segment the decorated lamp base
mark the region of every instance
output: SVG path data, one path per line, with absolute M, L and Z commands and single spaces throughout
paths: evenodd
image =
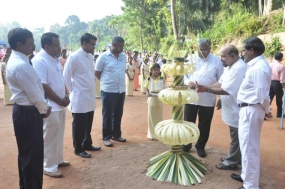
M 182 146 L 172 146 L 172 151 L 167 151 L 151 159 L 150 160 L 149 166 L 147 170 L 147 176 L 148 176 L 159 181 L 171 182 L 175 184 L 185 185 L 191 185 L 201 183 L 201 177 L 203 177 L 207 171 L 205 167 L 201 162 L 191 155 L 187 153 L 182 150 Z
M 183 75 L 193 72 L 195 70 L 193 65 L 184 64 L 184 58 L 174 58 L 173 64 L 164 64 L 162 67 L 162 71 L 168 74 L 173 74 L 174 76 L 173 86 L 169 89 L 165 89 L 159 92 L 158 97 L 164 104 L 173 105 L 172 114 L 172 119 L 159 122 L 155 127 L 154 131 L 157 139 L 165 144 L 170 145 L 172 150 L 163 153 L 151 159 L 147 171 L 147 176 L 148 176 L 159 181 L 168 181 L 176 184 L 187 185 L 191 185 L 201 183 L 201 179 L 207 171 L 206 167 L 198 160 L 191 155 L 182 151 L 182 145 L 192 143 L 198 140 L 200 133 L 198 128 L 195 124 L 183 120 L 183 105 L 185 104 L 194 102 L 198 100 L 198 96 L 197 91 L 191 90 L 184 86 Z

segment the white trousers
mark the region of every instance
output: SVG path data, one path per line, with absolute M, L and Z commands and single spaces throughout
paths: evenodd
M 64 109 L 65 110 L 54 112 L 52 112 L 49 117 L 44 119 L 43 133 L 44 141 L 44 170 L 50 172 L 56 172 L 58 167 L 58 164 L 62 163 L 64 161 L 63 156 L 63 144 L 64 132 L 65 124 L 66 110 Z
M 260 134 L 262 126 L 264 119 L 265 113 L 261 105 L 258 104 L 256 105 L 240 108 L 239 117 L 239 138 L 240 148 L 242 156 L 242 168 L 241 177 L 243 180 L 243 186 L 247 189 L 259 189 L 260 165 Z

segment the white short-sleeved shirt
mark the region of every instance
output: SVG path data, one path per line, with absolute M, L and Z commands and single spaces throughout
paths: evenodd
M 95 80 L 93 57 L 92 53 L 86 53 L 81 47 L 80 49 L 71 54 L 68 58 L 65 64 L 63 74 L 64 79 L 66 87 L 70 92 L 70 103 L 68 109 L 73 113 L 86 113 L 95 110 L 96 105 L 95 92 L 96 91 Z
M 205 59 L 200 58 L 198 55 L 194 56 L 194 55 L 190 56 L 190 59 L 194 57 L 195 60 L 189 60 L 189 63 L 193 63 L 196 69 L 196 70 L 193 74 L 189 74 L 184 76 L 184 82 L 187 86 L 190 81 L 196 83 L 196 81 L 199 85 L 203 85 L 208 87 L 213 84 L 219 81 L 220 78 L 223 72 L 224 68 L 222 63 L 218 57 L 210 53 Z M 198 101 L 192 104 L 208 107 L 214 107 L 215 105 L 216 99 L 216 95 L 215 94 L 207 93 L 198 93 L 199 97 Z
M 65 86 L 62 71 L 62 67 L 60 63 L 58 58 L 54 58 L 49 55 L 44 49 L 41 49 L 41 51 L 35 55 L 33 59 L 32 60 L 33 66 L 35 70 L 40 78 L 43 84 L 47 84 L 53 91 L 55 94 L 61 98 L 64 98 L 65 94 Z M 48 100 L 48 101 L 52 108 L 52 112 L 60 111 L 64 109 L 64 107 L 59 105 L 55 102 L 49 99 Z
M 225 123 L 226 124 L 232 127 L 238 128 L 239 114 L 239 112 L 240 108 L 238 107 L 237 100 L 237 94 L 240 86 L 244 78 L 247 68 L 247 66 L 245 62 L 241 59 L 240 59 L 231 66 L 226 67 L 223 74 L 220 79 L 219 82 L 221 84 L 221 88 L 228 93 L 230 94 L 228 95 L 220 95 L 220 97 L 222 104 L 222 119 Z
M 164 89 L 165 87 L 165 80 L 159 76 L 160 77 L 155 80 L 151 77 L 149 77 L 149 81 L 147 85 L 148 85 L 147 87 L 150 92 L 153 93 L 157 93 Z
M 260 55 L 247 63 L 248 67 L 245 77 L 240 87 L 237 98 L 237 103 L 259 104 L 263 107 L 265 113 L 269 113 L 270 109 L 270 100 L 269 93 L 271 82 L 271 76 L 272 74 L 271 69 L 268 63 L 264 58 L 262 55 Z
M 118 58 L 115 57 L 110 50 L 109 50 L 99 55 L 99 56 L 96 63 L 95 70 L 101 72 L 100 84 L 101 88 L 104 92 L 115 93 L 121 93 L 125 92 L 126 88 L 125 81 L 126 59 L 126 55 L 122 53 L 119 54 Z

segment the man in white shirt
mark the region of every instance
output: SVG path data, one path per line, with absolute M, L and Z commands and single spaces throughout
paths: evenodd
M 65 123 L 65 115 L 66 113 L 65 108 L 69 103 L 69 97 L 65 98 L 65 86 L 62 73 L 62 68 L 58 58 L 61 50 L 60 45 L 59 37 L 57 34 L 49 32 L 50 33 L 44 33 L 41 38 L 41 44 L 42 48 L 40 52 L 36 54 L 32 60 L 33 66 L 35 70 L 40 78 L 48 101 L 52 108 L 51 114 L 48 118 L 44 119 L 44 136 L 44 168 L 43 173 L 51 177 L 61 177 L 62 173 L 57 170 L 58 166 L 66 166 L 70 164 L 68 161 L 64 161 L 63 156 L 63 143 Z
M 211 48 L 211 44 L 209 40 L 205 39 L 200 39 L 198 42 L 198 55 L 194 56 L 193 55 L 190 57 L 195 57 L 195 60 L 191 60 L 188 62 L 194 62 L 194 66 L 196 67 L 196 71 L 191 75 L 184 75 L 184 83 L 194 90 L 196 87 L 196 83 L 209 87 L 210 86 L 218 81 L 224 70 L 223 65 L 218 57 L 210 53 Z M 186 104 L 184 110 L 184 120 L 195 123 L 198 114 L 199 119 L 198 121 L 198 125 L 200 132 L 200 136 L 195 146 L 197 150 L 198 156 L 202 157 L 206 157 L 205 147 L 209 137 L 211 123 L 214 111 L 214 108 L 216 100 L 216 95 L 208 93 L 198 93 L 199 97 L 198 101 L 192 104 Z M 187 145 L 184 145 L 182 149 L 185 151 L 189 151 L 192 147 L 192 143 Z
M 237 102 L 240 108 L 239 117 L 239 140 L 242 157 L 242 168 L 241 175 L 234 174 L 230 175 L 233 179 L 244 183 L 240 189 L 259 189 L 260 163 L 260 133 L 265 116 L 271 118 L 273 116 L 269 113 L 270 109 L 270 103 L 269 92 L 271 80 L 271 70 L 269 65 L 262 55 L 265 51 L 265 47 L 262 41 L 256 37 L 250 37 L 243 42 L 242 53 L 244 60 L 247 64 L 248 68 L 238 93 Z
M 102 105 L 102 113 L 103 121 L 102 119 L 103 130 L 102 128 L 104 145 L 108 147 L 114 146 L 110 139 L 115 140 L 121 142 L 126 142 L 126 139 L 121 136 L 121 121 L 123 113 L 123 109 L 125 98 L 125 89 L 126 91 L 125 80 L 126 55 L 122 53 L 124 45 L 124 39 L 119 36 L 115 36 L 112 41 L 112 45 L 111 49 L 105 52 L 98 57 L 95 69 L 95 73 L 96 77 L 100 80 L 101 91 Z
M 101 149 L 101 147 L 92 146 L 92 141 L 91 132 L 94 113 L 95 107 L 95 82 L 94 69 L 93 56 L 92 54 L 95 48 L 97 38 L 89 33 L 86 33 L 81 36 L 81 48 L 70 55 L 67 60 L 65 66 L 63 74 L 66 86 L 70 93 L 70 103 L 68 108 L 72 113 L 73 119 L 72 128 L 73 140 L 73 144 L 75 149 L 74 153 L 79 156 L 85 158 L 91 157 L 91 154 L 88 154 L 85 150 L 93 151 L 97 151 Z
M 43 118 L 48 118 L 52 107 L 48 107 L 45 99 L 43 87 L 40 79 L 31 65 L 30 66 L 28 55 L 32 53 L 35 47 L 32 33 L 28 29 L 16 28 L 9 31 L 8 36 L 9 44 L 12 50 L 12 53 L 8 62 L 6 73 L 8 83 L 12 93 L 12 97 L 11 99 L 15 104 L 13 108 L 13 116 L 12 114 L 15 135 L 16 137 L 18 149 L 18 167 L 20 180 L 19 184 L 21 189 L 34 188 L 41 189 L 43 181 L 43 156 L 44 152 L 43 145 L 44 147 L 43 136 Z
M 239 56 L 238 50 L 235 46 L 231 45 L 227 45 L 220 50 L 220 58 L 226 68 L 224 70 L 223 74 L 218 82 L 214 84 L 209 87 L 198 85 L 198 90 L 201 92 L 206 92 L 218 95 L 222 95 L 220 97 L 222 104 L 222 118 L 225 124 L 229 125 L 231 138 L 230 151 L 227 156 L 221 158 L 222 163 L 216 165 L 216 168 L 223 170 L 234 170 L 238 168 L 236 164 L 239 164 L 241 160 L 241 154 L 239 145 L 238 132 L 239 109 L 237 102 L 237 94 L 240 86 L 244 78 L 247 68 L 247 66 L 243 60 Z

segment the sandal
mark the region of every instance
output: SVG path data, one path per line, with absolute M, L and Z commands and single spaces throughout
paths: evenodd
M 220 160 L 221 161 L 223 162 L 226 158 L 227 157 L 221 157 Z
M 238 169 L 237 165 L 233 166 L 225 166 L 224 164 L 220 163 L 221 164 L 217 164 L 216 167 L 217 168 L 221 170 L 234 170 Z

